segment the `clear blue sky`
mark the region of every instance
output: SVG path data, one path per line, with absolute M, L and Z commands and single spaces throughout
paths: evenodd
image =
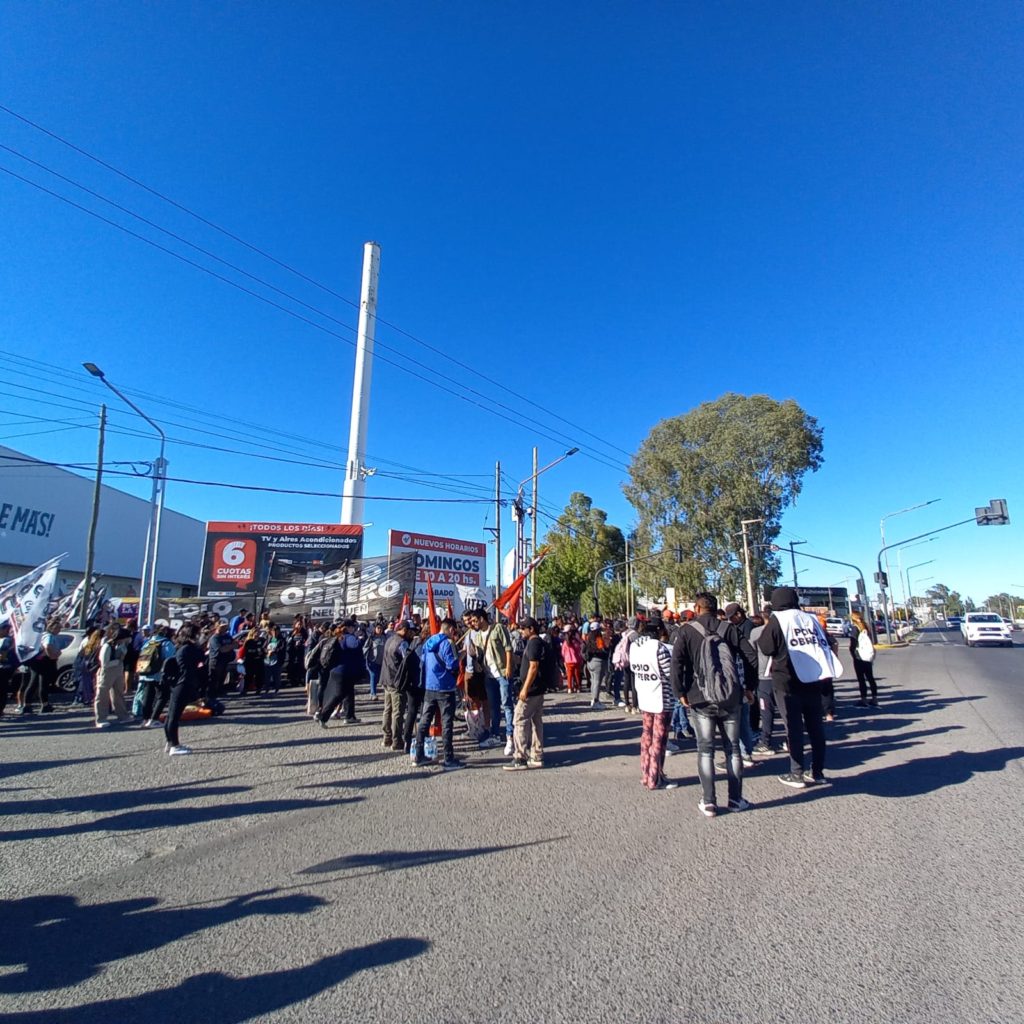
M 796 398 L 825 428 L 825 462 L 783 524 L 811 552 L 871 566 L 881 515 L 936 497 L 942 502 L 889 524 L 892 540 L 963 518 L 993 497 L 1006 497 L 1018 521 L 1024 510 L 1014 418 L 1024 382 L 1021 357 L 1024 10 L 1018 3 L 784 4 L 413 4 L 7 3 L 0 8 L 0 102 L 215 222 L 354 303 L 364 240 L 383 244 L 379 316 L 470 366 L 457 366 L 382 325 L 377 340 L 394 348 L 375 368 L 369 449 L 380 471 L 467 474 L 458 480 L 374 478 L 370 495 L 483 498 L 498 458 L 514 482 L 529 475 L 532 444 L 546 463 L 572 443 L 594 446 L 543 477 L 542 501 L 557 510 L 579 488 L 626 528 L 632 514 L 620 491 L 624 462 L 654 423 L 731 390 Z M 301 466 L 172 444 L 170 475 L 338 493 L 342 473 L 308 461 L 344 461 L 356 315 L 352 308 L 1 111 L 0 141 L 315 307 L 312 313 L 0 149 L 0 164 L 242 283 L 342 336 L 318 330 L 5 174 L 0 174 L 1 441 L 43 458 L 86 461 L 94 456 L 93 411 L 102 394 L 79 363 L 95 360 L 177 438 L 297 459 Z M 978 599 L 1024 579 L 1018 529 L 954 530 L 927 547 L 928 572 Z M 168 503 L 202 519 L 338 520 L 337 498 L 289 498 L 171 483 Z M 387 526 L 475 538 L 494 520 L 490 506 L 369 502 L 369 550 L 382 549 Z M 153 443 L 113 433 L 110 460 L 151 458 Z M 513 409 L 514 424 L 429 385 L 424 375 L 487 406 Z M 556 421 L 478 376 L 482 372 L 572 422 Z M 113 427 L 132 430 L 139 421 L 112 407 Z M 824 585 L 843 579 L 839 568 L 808 575 Z

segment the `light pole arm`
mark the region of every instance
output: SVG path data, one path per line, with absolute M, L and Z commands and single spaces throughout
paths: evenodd
M 650 555 L 637 558 L 632 558 L 612 563 L 607 564 L 598 569 L 594 576 L 593 593 L 595 612 L 600 613 L 599 605 L 598 586 L 599 579 L 602 575 L 612 569 L 629 564 L 648 561 L 660 557 L 667 552 L 660 551 Z

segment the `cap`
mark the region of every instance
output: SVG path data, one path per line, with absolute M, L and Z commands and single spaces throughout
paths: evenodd
M 407 619 L 401 620 L 396 624 L 396 629 L 403 630 L 416 630 L 416 625 L 412 620 Z
M 731 602 L 724 607 L 724 613 L 728 619 L 738 612 L 743 612 L 742 606 L 735 602 Z
M 691 609 L 687 609 L 682 612 L 682 616 L 685 621 L 691 621 L 695 618 L 695 614 Z
M 538 631 L 538 624 L 536 619 L 529 616 L 525 616 L 519 620 L 519 624 L 520 628 L 529 628 L 534 631 Z

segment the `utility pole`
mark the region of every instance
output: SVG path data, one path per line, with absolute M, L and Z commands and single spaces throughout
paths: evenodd
M 627 620 L 632 619 L 632 611 L 631 611 L 632 597 L 630 551 L 628 535 L 625 539 L 625 554 L 626 558 L 625 571 L 626 601 L 626 612 Z
M 753 611 L 754 595 L 747 527 L 750 525 L 764 522 L 763 518 L 741 520 L 743 544 L 745 576 L 747 600 L 747 611 Z
M 794 589 L 798 588 L 798 575 L 795 557 L 795 545 L 808 543 L 803 539 L 802 541 L 790 541 L 789 546 L 790 551 L 793 576 L 793 585 Z
M 374 241 L 364 244 L 364 252 L 355 364 L 353 382 L 348 453 L 342 503 L 341 524 L 360 525 L 364 517 L 365 478 L 373 473 L 365 467 L 365 460 L 375 335 L 377 296 L 380 262 L 380 245 Z
M 496 528 L 495 532 L 496 554 L 495 599 L 502 593 L 502 565 L 501 532 L 501 464 L 497 461 L 495 471 L 495 514 Z
M 83 583 L 82 602 L 78 625 L 78 629 L 85 629 L 91 597 L 91 584 L 94 562 L 94 546 L 100 506 L 106 423 L 106 406 L 102 403 L 100 407 L 96 471 L 92 507 L 87 541 L 85 571 Z
M 532 455 L 532 497 L 531 520 L 531 558 L 536 557 L 537 545 L 537 520 L 538 498 L 538 448 L 534 445 Z M 535 577 L 536 569 L 530 572 L 529 584 L 530 594 L 530 616 L 536 616 L 536 581 Z

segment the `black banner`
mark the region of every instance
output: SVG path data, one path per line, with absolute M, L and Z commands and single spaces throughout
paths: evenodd
M 416 569 L 414 552 L 393 557 L 387 555 L 346 561 L 325 562 L 318 568 L 277 556 L 272 564 L 266 594 L 266 608 L 274 622 L 288 623 L 298 614 L 306 615 L 316 621 L 328 621 L 354 615 L 361 620 L 373 620 L 379 615 L 390 620 L 399 614 L 404 596 L 413 593 Z
M 252 597 L 239 597 L 229 598 L 217 596 L 199 596 L 190 598 L 158 598 L 154 623 L 158 625 L 169 625 L 175 629 L 180 628 L 183 623 L 204 613 L 217 613 L 223 621 L 228 621 L 243 608 L 251 612 L 258 612 L 258 608 Z

